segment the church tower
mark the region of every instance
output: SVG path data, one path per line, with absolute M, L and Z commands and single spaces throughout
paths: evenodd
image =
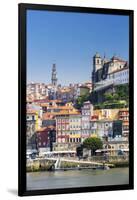
M 52 69 L 51 82 L 53 86 L 56 86 L 57 84 L 57 75 L 56 68 L 56 64 L 53 64 Z
M 100 53 L 96 53 L 93 57 L 93 64 L 92 77 L 92 81 L 93 87 L 94 89 L 94 84 L 97 80 L 97 73 L 96 72 L 100 69 L 102 68 L 102 59 L 100 55 L 98 54 Z
M 98 54 L 100 53 L 96 53 L 93 58 L 93 71 L 95 72 L 100 69 L 102 68 L 102 59 L 100 55 Z

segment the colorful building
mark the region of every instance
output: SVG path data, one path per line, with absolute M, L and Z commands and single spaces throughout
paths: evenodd
M 91 120 L 91 130 L 92 134 L 94 134 L 98 136 L 103 139 L 104 138 L 111 138 L 122 137 L 122 120 Z
M 92 115 L 93 115 L 93 105 L 88 101 L 86 102 L 84 102 L 82 107 L 81 110 L 81 118 L 82 116 L 81 123 L 81 134 L 82 142 L 85 138 L 90 137 L 91 133 L 90 123 Z
M 98 119 L 101 120 L 107 120 L 105 119 L 110 120 L 115 120 L 119 119 L 119 109 L 96 109 L 98 110 L 94 110 L 93 113 L 94 116 L 98 116 Z
M 56 135 L 55 126 L 46 126 L 48 127 L 40 128 L 37 132 L 37 148 L 39 151 L 40 152 L 46 151 L 50 151 L 52 147 L 53 150 L 53 143 L 57 142 L 56 141 Z
M 39 151 L 49 151 L 49 141 L 48 134 L 49 130 L 46 126 L 46 129 L 45 127 L 43 128 L 39 128 L 41 129 L 37 130 L 37 147 Z
M 122 129 L 123 133 L 121 134 L 125 137 L 128 137 L 129 135 L 129 110 L 127 109 L 123 109 L 119 110 L 119 120 L 122 120 L 123 121 L 123 125 Z
M 62 111 L 56 115 L 56 145 L 58 149 L 74 149 L 81 141 L 81 114 L 77 111 Z

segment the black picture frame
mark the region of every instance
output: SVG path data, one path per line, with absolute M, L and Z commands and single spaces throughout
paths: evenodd
M 105 191 L 122 190 L 134 189 L 134 130 L 134 45 L 133 47 L 134 41 L 134 31 L 133 27 L 134 19 L 134 10 L 110 9 L 100 8 L 78 7 L 65 6 L 51 5 L 29 4 L 22 3 L 18 5 L 19 12 L 19 16 L 18 20 L 19 24 L 19 33 L 18 31 L 19 37 L 18 39 L 19 45 L 18 63 L 19 67 L 18 73 L 19 81 L 18 79 L 19 85 L 18 84 L 19 91 L 18 89 L 19 97 L 19 108 L 18 106 L 19 112 L 19 129 L 18 152 L 19 150 L 18 157 L 18 196 L 44 195 L 55 194 L 70 193 L 93 192 Z M 25 155 L 26 149 L 26 139 L 25 135 L 26 131 L 26 66 L 26 45 L 27 47 L 26 40 L 26 10 L 43 10 L 65 12 L 89 13 L 107 14 L 120 15 L 124 15 L 129 16 L 129 63 L 130 67 L 129 82 L 129 88 L 130 86 L 129 95 L 129 102 L 130 100 L 129 109 L 129 131 L 130 129 L 129 138 L 129 184 L 123 185 L 97 186 L 95 187 L 70 188 L 66 189 L 61 188 L 61 189 L 34 190 L 30 191 L 26 190 L 26 153 Z

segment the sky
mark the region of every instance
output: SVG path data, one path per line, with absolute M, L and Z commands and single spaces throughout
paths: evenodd
M 56 63 L 57 72 L 58 84 L 64 85 L 68 85 L 70 83 L 79 83 L 91 80 L 92 64 L 92 59 L 96 52 L 99 52 L 102 57 L 107 56 L 105 57 L 110 58 L 114 55 L 120 56 L 122 58 L 128 61 L 129 53 L 129 20 L 128 16 L 109 15 L 101 14 L 72 13 L 67 12 L 40 11 L 28 10 L 27 13 L 27 82 L 51 83 L 51 72 L 53 63 Z

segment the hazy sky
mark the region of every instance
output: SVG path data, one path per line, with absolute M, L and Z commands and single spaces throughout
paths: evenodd
M 105 52 L 106 57 L 111 58 L 114 54 L 128 60 L 129 42 L 129 18 L 126 16 L 106 15 L 98 14 L 69 13 L 60 12 L 42 11 L 33 11 L 29 10 L 27 13 L 27 82 L 33 81 L 38 82 L 51 83 L 51 74 L 52 64 L 56 62 L 58 81 L 58 83 L 65 84 L 82 82 L 90 80 L 92 67 L 92 58 L 95 53 L 99 52 L 103 57 Z

